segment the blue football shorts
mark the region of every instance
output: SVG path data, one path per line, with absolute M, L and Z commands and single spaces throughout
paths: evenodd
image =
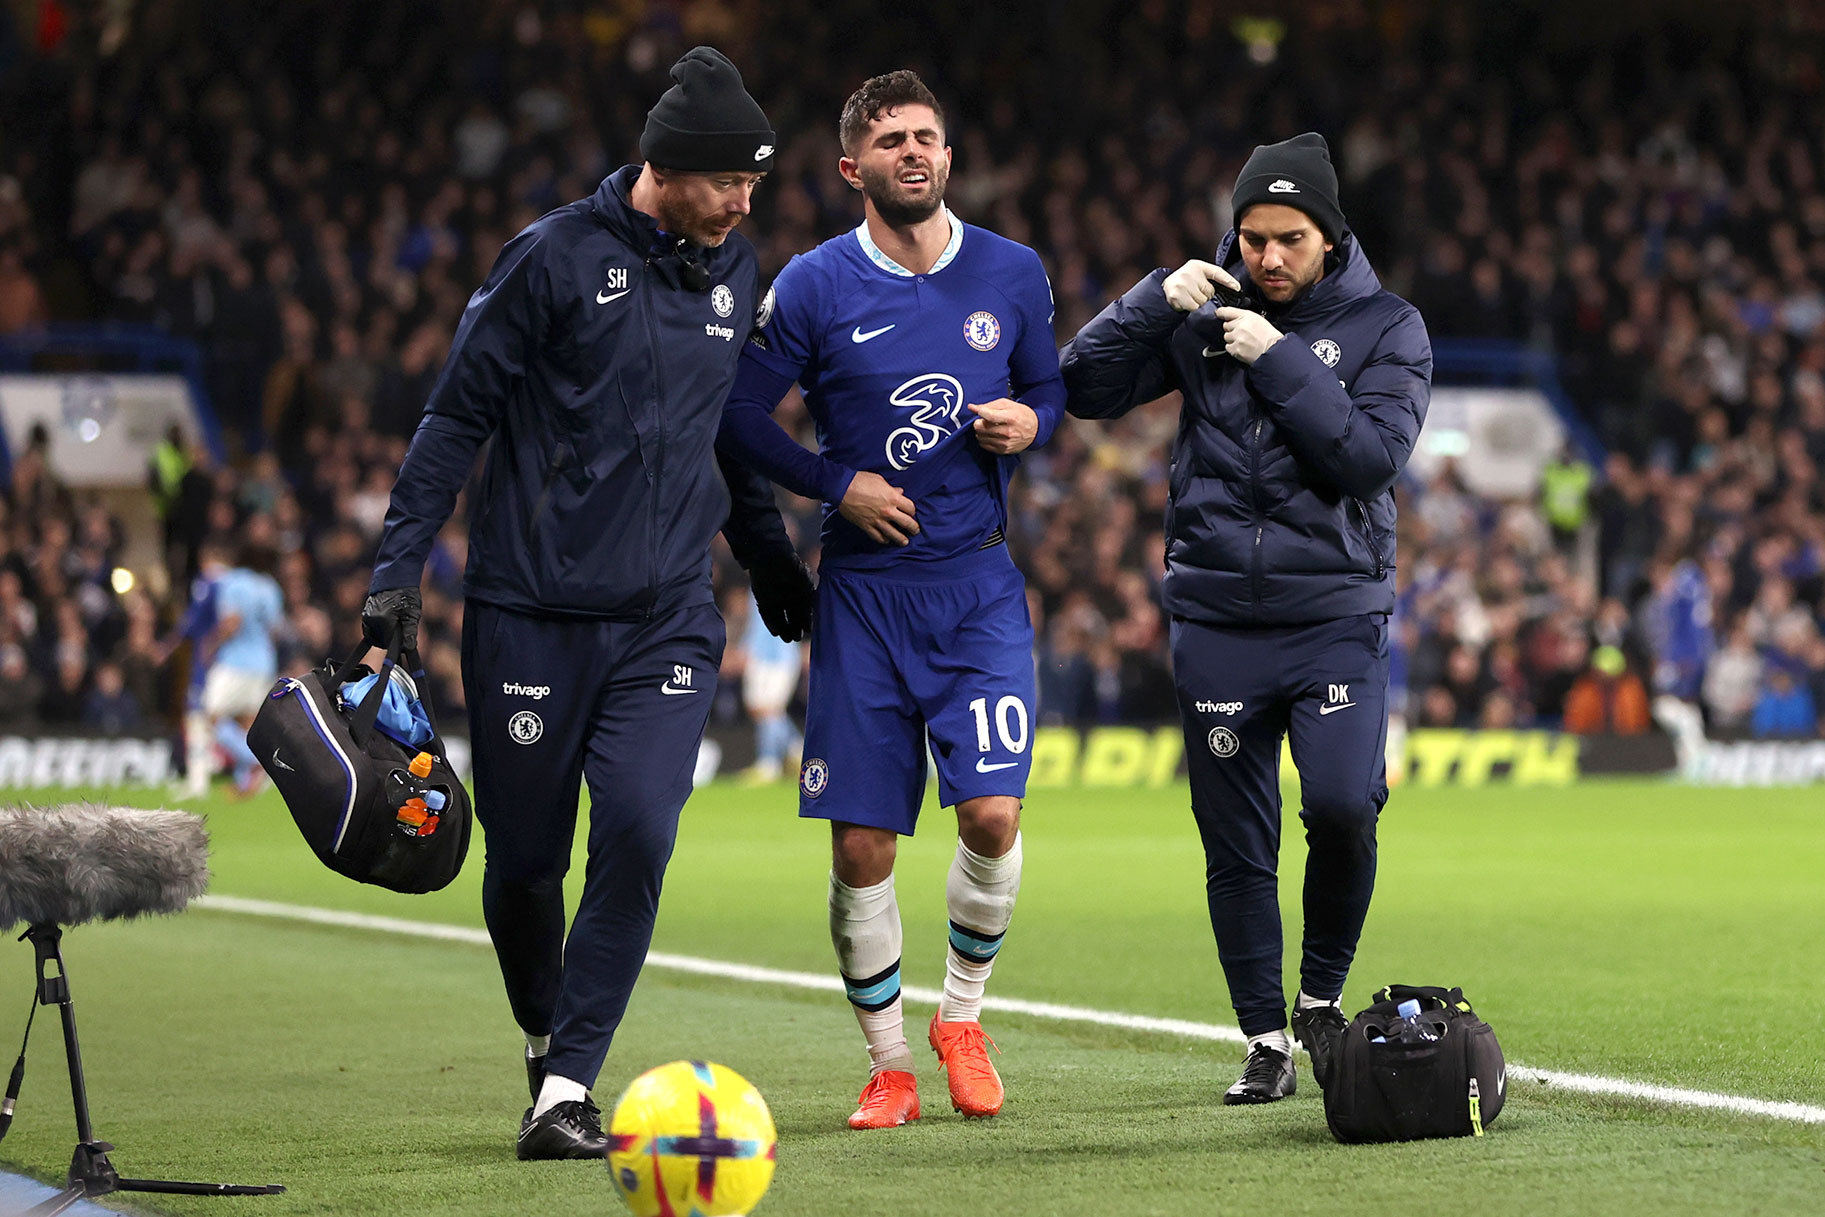
M 1033 635 L 1022 576 L 1002 545 L 946 564 L 943 582 L 895 568 L 863 572 L 827 568 L 822 575 L 813 627 L 799 815 L 866 825 L 912 835 L 924 795 L 928 738 L 943 807 L 990 794 L 1023 797 L 1029 772 L 1035 698 Z

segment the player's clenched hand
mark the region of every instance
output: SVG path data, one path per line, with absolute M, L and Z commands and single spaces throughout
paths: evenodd
M 1038 421 L 1035 411 L 1021 402 L 1001 398 L 984 404 L 971 404 L 968 408 L 978 416 L 972 425 L 977 441 L 985 450 L 998 455 L 1010 455 L 1023 451 L 1032 444 L 1037 435 Z
M 1225 350 L 1230 355 L 1246 365 L 1251 365 L 1268 349 L 1283 338 L 1283 334 L 1262 315 L 1243 309 L 1227 307 L 1216 309 L 1214 315 L 1223 322 Z
M 839 506 L 840 514 L 858 527 L 874 541 L 884 544 L 906 545 L 920 530 L 914 516 L 914 504 L 904 493 L 876 473 L 861 470 L 853 478 Z
M 1168 275 L 1163 284 L 1165 298 L 1174 310 L 1190 313 L 1213 298 L 1216 284 L 1220 284 L 1232 291 L 1240 291 L 1240 283 L 1225 270 L 1209 262 L 1193 259 Z

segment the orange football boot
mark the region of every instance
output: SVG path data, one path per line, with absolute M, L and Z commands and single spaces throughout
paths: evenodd
M 888 1070 L 875 1075 L 861 1092 L 858 1109 L 848 1118 L 849 1128 L 859 1130 L 897 1127 L 920 1118 L 920 1110 L 916 1078 L 912 1073 L 898 1070 Z
M 944 1022 L 934 1013 L 929 1032 L 929 1040 L 947 1074 L 949 1089 L 954 1109 L 968 1118 L 984 1118 L 995 1115 L 1003 1106 L 1004 1092 L 998 1073 L 988 1057 L 987 1048 L 994 1043 L 984 1032 L 979 1021 Z

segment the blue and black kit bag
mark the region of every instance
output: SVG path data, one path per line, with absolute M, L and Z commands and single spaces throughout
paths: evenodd
M 473 821 L 468 793 L 449 765 L 428 704 L 407 672 L 423 674 L 416 650 L 402 651 L 395 638 L 378 673 L 362 662 L 369 648 L 362 642 L 344 662 L 331 660 L 301 677 L 281 679 L 265 700 L 248 733 L 247 742 L 280 793 L 307 843 L 326 867 L 353 879 L 404 893 L 439 891 L 456 877 L 466 857 Z
M 1482 1135 L 1499 1114 L 1505 1099 L 1505 1060 L 1492 1028 L 1477 1016 L 1459 988 L 1390 985 L 1375 993 L 1375 1002 L 1350 1020 L 1333 1055 L 1324 1095 L 1327 1124 L 1339 1143 L 1364 1143 Z M 1400 1005 L 1415 1000 L 1421 1007 L 1410 1028 L 1399 1015 Z

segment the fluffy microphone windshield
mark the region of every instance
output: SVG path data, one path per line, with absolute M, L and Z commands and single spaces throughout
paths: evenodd
M 207 835 L 201 818 L 182 811 L 134 809 L 81 803 L 48 808 L 0 806 L 0 933 L 19 923 L 73 925 L 88 921 L 128 918 L 146 914 L 179 912 L 207 886 Z

